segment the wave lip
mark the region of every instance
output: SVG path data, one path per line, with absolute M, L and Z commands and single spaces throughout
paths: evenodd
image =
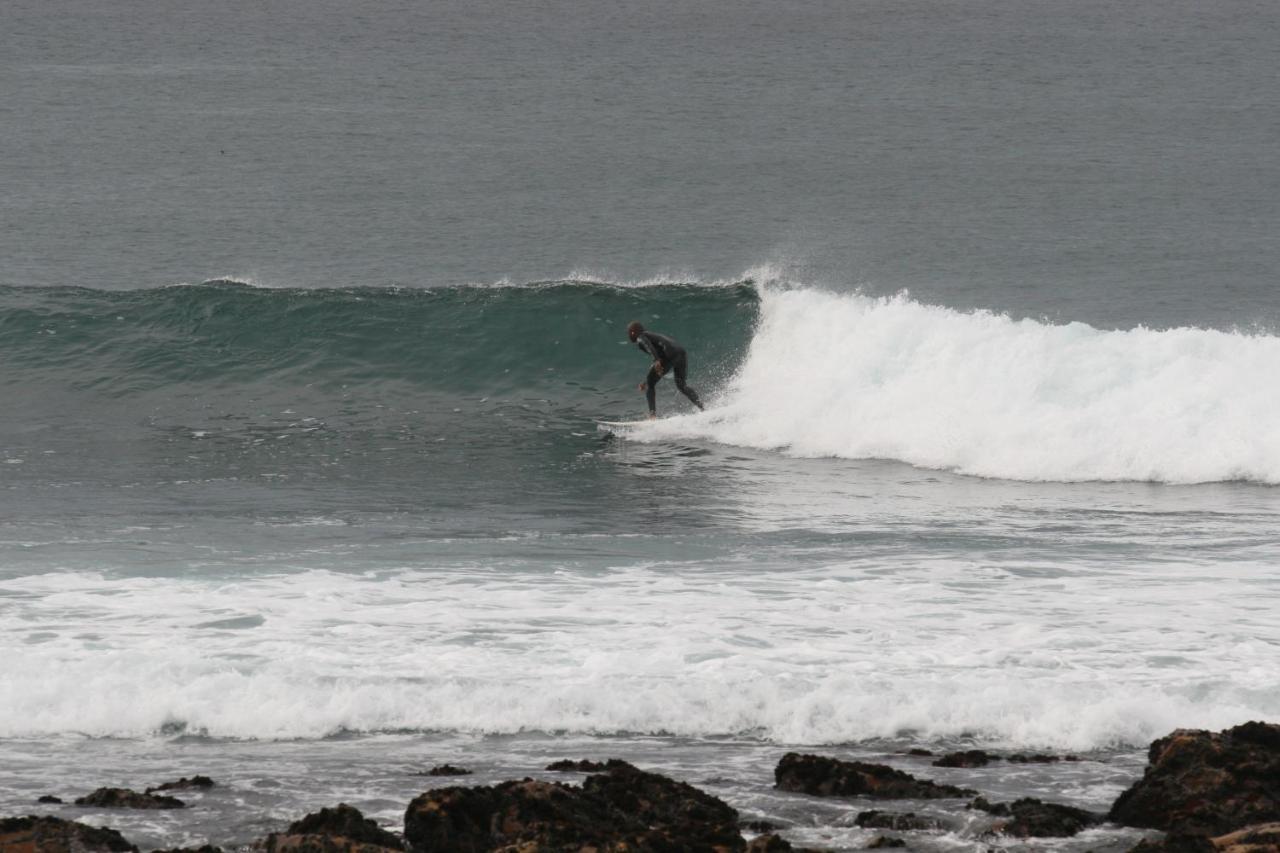
M 880 298 L 806 290 L 763 290 L 760 321 L 746 357 L 716 411 L 708 418 L 681 418 L 647 431 L 647 438 L 700 437 L 734 445 L 779 449 L 796 455 L 888 459 L 976 476 L 1031 481 L 1148 481 L 1172 483 L 1231 481 L 1280 482 L 1280 390 L 1273 378 L 1280 361 L 1280 336 L 1191 328 L 1103 331 L 1081 323 L 1057 325 L 980 311 L 967 313 L 916 302 L 905 295 Z

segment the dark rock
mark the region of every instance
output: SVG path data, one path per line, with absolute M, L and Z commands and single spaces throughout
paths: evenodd
M 266 853 L 380 853 L 403 850 L 403 844 L 398 836 L 379 827 L 373 820 L 365 818 L 360 811 L 346 804 L 340 804 L 335 808 L 324 808 L 291 824 L 285 833 L 275 833 L 254 844 L 254 849 Z
M 1205 836 L 1168 835 L 1162 839 L 1156 840 L 1143 840 L 1129 850 L 1128 853 L 1217 853 L 1218 848 Z
M 257 853 L 403 853 L 402 846 L 390 847 L 354 841 L 340 836 L 316 835 L 293 835 L 278 833 L 254 843 L 251 849 Z
M 222 848 L 206 844 L 199 847 L 175 848 L 171 848 L 164 850 L 156 850 L 150 852 L 152 853 L 224 853 Z
M 1170 834 L 1159 840 L 1146 840 L 1131 848 L 1129 853 L 1275 853 L 1280 850 L 1280 821 L 1251 826 L 1228 834 L 1212 838 L 1198 835 Z
M 37 803 L 46 804 L 62 804 L 63 800 L 57 796 L 49 795 L 45 795 L 37 798 Z
M 1028 755 L 1024 754 L 1015 754 L 1007 757 L 1007 760 L 1012 763 L 1057 763 L 1060 759 L 1056 756 L 1041 754 Z M 1067 760 L 1079 760 L 1076 758 L 1071 758 Z
M 827 851 L 814 850 L 809 848 L 797 848 L 785 839 L 775 834 L 766 833 L 751 840 L 745 848 L 745 853 L 827 853 Z M 720 850 L 724 848 L 714 848 Z
M 992 804 L 983 797 L 977 797 L 966 806 L 967 809 L 974 809 L 984 811 L 997 816 L 1008 816 L 1010 813 L 1008 805 L 1003 803 Z
M 866 845 L 866 849 L 901 848 L 906 847 L 906 843 L 903 839 L 887 836 L 878 836 Z
M 974 791 L 915 778 L 911 775 L 886 766 L 859 762 L 848 762 L 820 756 L 788 753 L 781 760 L 775 770 L 776 787 L 782 790 L 793 791 L 819 796 L 844 796 L 849 797 L 933 799 L 972 796 Z
M 1033 798 L 1019 799 L 1011 804 L 1001 803 L 993 804 L 980 797 L 969 804 L 969 808 L 981 810 L 998 817 L 1008 819 L 995 826 L 993 831 L 1018 837 L 1069 837 L 1088 827 L 1102 822 L 1102 816 L 1077 808 L 1044 802 Z
M 158 786 L 147 788 L 145 793 L 150 794 L 159 791 L 190 789 L 199 789 L 206 790 L 215 787 L 213 780 L 207 776 L 197 775 L 189 779 L 184 777 L 176 781 L 163 783 Z
M 920 748 L 913 748 L 907 751 L 908 755 L 920 757 L 930 757 L 935 754 L 931 750 Z
M 1253 825 L 1280 821 L 1280 725 L 1252 722 L 1217 733 L 1198 730 L 1178 730 L 1152 743 L 1148 752 L 1149 764 L 1141 778 L 1115 801 L 1107 817 L 1125 825 L 1159 829 L 1182 835 L 1219 836 Z
M 664 832 L 669 837 L 687 840 L 694 843 L 740 850 L 744 843 L 737 827 L 738 815 L 736 810 L 717 798 L 693 787 L 657 774 L 642 771 L 624 762 L 612 760 L 607 763 L 605 772 L 587 777 L 582 786 L 584 794 L 600 797 L 616 812 L 626 815 L 633 815 L 648 826 L 670 828 Z
M 476 853 L 519 844 L 557 849 L 577 841 L 602 846 L 609 835 L 607 807 L 583 796 L 581 791 L 561 784 L 527 780 L 502 783 L 493 787 L 447 787 L 426 792 L 409 803 L 405 817 L 405 838 L 410 850 L 426 853 L 439 850 L 462 851 Z
M 1259 721 L 1251 721 L 1240 725 L 1228 731 L 1239 741 L 1251 743 L 1268 750 L 1273 751 L 1280 750 L 1280 726 Z
M 972 768 L 985 766 L 994 760 L 999 758 L 991 755 L 982 750 L 969 750 L 965 751 L 950 753 L 933 762 L 933 766 L 946 767 Z
M 464 768 L 458 767 L 448 764 L 444 764 L 432 768 L 425 773 L 425 775 L 435 777 L 472 775 L 472 771 Z
M 1273 853 L 1280 850 L 1280 822 L 1270 822 L 1264 824 L 1254 825 L 1223 836 L 1215 837 L 1212 841 L 1221 853 Z
M 855 819 L 855 825 L 862 828 L 885 829 L 900 831 L 929 830 L 938 830 L 944 828 L 944 824 L 935 818 L 920 817 L 911 812 L 903 813 L 885 812 L 877 810 L 872 810 L 859 813 Z
M 549 771 L 570 772 L 598 772 L 606 769 L 606 764 L 599 762 L 584 759 L 576 761 L 566 759 L 550 763 L 545 769 Z
M 103 853 L 108 850 L 112 853 L 136 852 L 137 848 L 128 842 L 116 830 L 88 826 L 77 822 L 51 817 L 39 817 L 33 816 L 0 819 L 0 850 L 9 853 Z
M 104 787 L 74 801 L 74 805 L 107 808 L 158 809 L 170 809 L 185 808 L 185 803 L 179 799 L 163 795 L 136 792 L 128 789 Z
M 339 836 L 352 840 L 377 845 L 399 848 L 401 844 L 400 838 L 394 834 L 379 827 L 375 821 L 364 817 L 358 809 L 346 804 L 340 804 L 335 808 L 322 808 L 319 812 L 310 814 L 290 825 L 286 833 L 292 835 L 324 835 Z
M 581 787 L 527 779 L 486 787 L 447 787 L 423 793 L 409 804 L 405 817 L 405 837 L 410 850 L 420 853 L 443 850 L 477 853 L 511 847 L 533 850 L 578 850 L 585 847 L 624 849 L 637 853 L 683 849 L 742 851 L 746 845 L 737 828 L 737 812 L 722 801 L 690 786 L 615 760 L 608 762 L 606 771 L 587 778 Z
M 755 833 L 765 834 L 770 833 L 779 828 L 774 824 L 765 820 L 756 820 L 743 823 L 743 828 Z

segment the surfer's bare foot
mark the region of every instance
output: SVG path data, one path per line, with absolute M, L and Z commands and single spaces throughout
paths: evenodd
M 656 419 L 656 414 L 652 413 L 648 415 L 648 420 L 652 420 Z

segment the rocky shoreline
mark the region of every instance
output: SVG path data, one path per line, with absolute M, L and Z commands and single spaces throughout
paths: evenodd
M 1150 835 L 1132 847 L 1132 853 L 1277 853 L 1280 849 L 1280 725 L 1252 721 L 1218 733 L 1181 729 L 1150 744 L 1146 772 L 1103 814 L 1026 797 L 1009 802 L 990 802 L 974 790 L 941 784 L 883 765 L 792 752 L 783 756 L 774 770 L 774 789 L 795 796 L 849 800 L 852 824 L 878 832 L 867 847 L 910 849 L 955 828 L 933 816 L 918 815 L 908 807 L 914 802 L 940 800 L 964 802 L 968 833 L 999 847 L 1032 839 L 1062 839 L 1105 824 L 1149 830 Z M 488 786 L 453 785 L 426 790 L 406 805 L 402 834 L 392 833 L 345 803 L 318 811 L 248 845 L 192 848 L 191 853 L 243 850 L 265 853 L 441 853 L 531 853 L 535 851 L 609 851 L 633 853 L 695 851 L 759 853 L 797 849 L 776 828 L 761 822 L 746 823 L 729 804 L 692 786 L 620 761 L 565 760 L 551 764 L 547 770 L 588 774 L 580 785 L 526 778 Z M 139 850 L 119 832 L 59 817 L 33 815 L 0 819 L 0 853 L 87 853 Z M 199 775 L 139 791 L 103 787 L 73 803 L 95 808 L 182 809 L 182 791 L 214 787 L 213 779 Z M 1071 756 L 1002 756 L 971 750 L 937 757 L 931 764 L 941 767 L 980 767 L 995 761 L 1050 763 L 1078 760 Z M 422 776 L 465 776 L 467 769 L 442 764 Z M 57 797 L 44 796 L 41 803 L 62 803 Z

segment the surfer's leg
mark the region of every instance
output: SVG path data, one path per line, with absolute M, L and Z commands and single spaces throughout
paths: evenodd
M 678 390 L 684 394 L 700 411 L 705 409 L 699 398 L 695 390 L 690 387 L 686 384 L 687 368 L 687 357 L 682 355 L 673 361 L 673 367 L 674 379 Z
M 661 379 L 661 375 L 651 368 L 647 376 L 645 384 L 645 392 L 650 416 L 656 415 L 656 383 Z

